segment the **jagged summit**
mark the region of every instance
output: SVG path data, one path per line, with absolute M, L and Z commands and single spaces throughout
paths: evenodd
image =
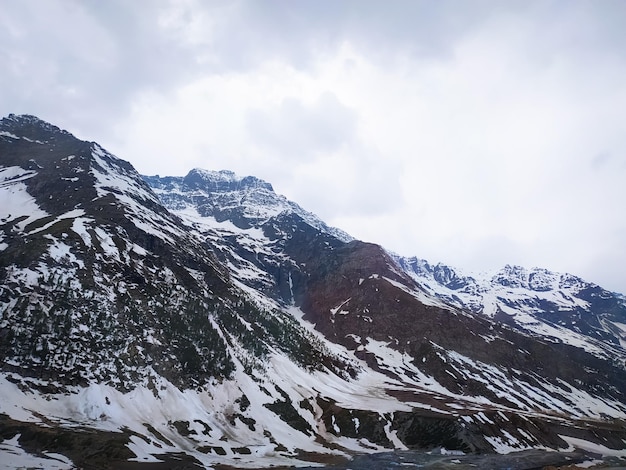
M 240 177 L 233 172 L 228 170 L 212 171 L 196 168 L 190 171 L 184 179 L 184 184 L 190 188 L 196 188 L 205 191 L 227 191 L 263 189 L 270 192 L 274 191 L 272 185 L 264 181 L 253 176 Z
M 508 264 L 496 272 L 468 273 L 441 263 L 432 266 L 425 260 L 414 257 L 408 258 L 392 255 L 403 269 L 432 295 L 452 305 L 499 320 L 522 330 L 597 352 L 606 357 L 621 356 L 624 352 L 614 348 L 626 346 L 626 331 L 621 325 L 626 324 L 626 303 L 623 296 L 608 291 L 597 285 L 570 274 L 555 272 L 542 268 L 528 268 Z
M 194 168 L 185 177 L 176 177 L 168 176 L 162 177 L 158 175 L 144 177 L 155 189 L 171 191 L 174 190 L 191 192 L 195 190 L 203 192 L 228 191 L 265 190 L 271 192 L 275 192 L 271 184 L 254 176 L 246 176 L 242 177 L 229 170 L 222 170 L 216 171 Z
M 339 229 L 329 226 L 316 216 L 282 195 L 275 193 L 272 185 L 254 176 L 239 176 L 229 170 L 213 171 L 195 168 L 184 177 L 143 176 L 145 180 L 159 196 L 166 207 L 192 217 L 198 214 L 202 217 L 213 217 L 219 222 L 229 220 L 239 228 L 249 228 L 263 223 L 283 212 L 297 214 L 315 228 L 332 235 L 345 242 L 353 240 L 351 236 Z
M 24 114 L 22 115 L 11 114 L 0 120 L 0 138 L 21 138 L 32 142 L 41 143 L 45 143 L 60 137 L 73 137 L 70 133 L 33 115 Z
M 439 284 L 453 290 L 459 291 L 473 284 L 494 284 L 513 289 L 515 288 L 538 292 L 542 292 L 585 285 L 596 286 L 595 284 L 585 281 L 579 277 L 566 273 L 561 273 L 538 267 L 528 268 L 521 266 L 508 264 L 497 270 L 476 273 L 450 266 L 440 262 L 432 264 L 427 260 L 415 257 L 403 257 L 394 253 L 389 253 L 398 260 L 410 271 L 425 278 L 430 276 Z

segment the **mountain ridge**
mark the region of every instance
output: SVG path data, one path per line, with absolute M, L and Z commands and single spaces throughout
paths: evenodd
M 565 331 L 578 335 L 582 334 L 623 348 L 626 344 L 626 303 L 622 295 L 605 290 L 596 284 L 585 281 L 579 277 L 566 273 L 556 273 L 543 268 L 526 268 L 508 265 L 497 271 L 480 276 L 465 275 L 460 271 L 440 263 L 433 266 L 424 260 L 393 255 L 402 267 L 432 294 L 454 305 L 515 325 L 519 328 L 555 339 L 571 340 L 572 344 L 578 344 L 578 338 L 568 336 Z M 612 350 L 607 354 L 611 355 L 616 352 Z
M 455 449 L 461 452 L 509 452 L 535 448 L 573 449 L 573 442 L 601 446 L 608 455 L 619 455 L 626 435 L 626 368 L 622 344 L 578 332 L 578 346 L 497 316 L 479 314 L 446 294 L 464 289 L 445 268 L 437 277 L 408 269 L 380 246 L 355 240 L 273 191 L 271 185 L 253 177 L 241 178 L 228 171 L 192 170 L 189 177 L 141 177 L 132 166 L 95 143 L 82 141 L 50 124 L 13 116 L 0 121 L 0 191 L 6 203 L 0 216 L 0 435 L 32 452 L 58 452 L 71 458 L 72 465 L 105 469 L 128 459 L 149 463 L 176 455 L 205 468 L 224 463 L 239 466 L 304 465 L 311 459 L 341 458 L 393 449 Z M 86 459 L 74 447 L 96 429 L 102 445 Z M 602 319 L 619 329 L 620 310 Z M 530 315 L 521 303 L 515 310 Z M 532 322 L 549 324 L 534 316 Z

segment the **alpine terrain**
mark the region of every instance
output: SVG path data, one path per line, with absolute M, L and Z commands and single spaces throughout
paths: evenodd
M 354 239 L 274 191 L 270 184 L 252 176 L 240 177 L 231 172 L 193 169 L 185 176 L 143 176 L 95 142 L 86 142 L 31 115 L 10 115 L 0 121 L 0 462 L 10 468 L 254 468 L 276 466 L 342 465 L 353 457 L 397 451 L 452 455 L 457 465 L 475 455 L 541 455 L 542 464 L 626 458 L 626 298 L 571 275 L 509 266 L 493 274 L 471 275 L 444 265 L 396 255 L 379 246 Z

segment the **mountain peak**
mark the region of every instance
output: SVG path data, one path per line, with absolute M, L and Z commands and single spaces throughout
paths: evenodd
M 7 117 L 2 119 L 2 121 L 6 121 L 11 122 L 22 124 L 23 123 L 39 123 L 51 126 L 51 124 L 46 122 L 42 120 L 36 116 L 28 114 L 18 114 L 10 113 Z
M 271 192 L 274 192 L 272 185 L 258 178 L 251 176 L 240 177 L 230 170 L 213 171 L 196 168 L 191 170 L 183 180 L 184 184 L 189 188 L 202 190 L 210 192 L 213 191 L 236 191 L 248 189 L 264 189 Z
M 21 138 L 33 142 L 40 143 L 44 143 L 54 139 L 59 136 L 71 136 L 70 133 L 39 118 L 33 115 L 25 114 L 20 115 L 10 114 L 8 116 L 0 120 L 0 137 L 6 137 L 16 139 Z
M 274 192 L 272 185 L 254 176 L 241 177 L 228 170 L 213 171 L 195 168 L 184 177 L 176 177 L 144 176 L 143 178 L 161 199 L 161 201 L 169 210 L 178 211 L 195 208 L 202 217 L 212 217 L 219 223 L 227 219 L 231 220 L 235 226 L 244 229 L 260 225 L 283 212 L 295 213 L 313 227 L 330 234 L 345 242 L 350 242 L 353 238 L 345 232 L 327 225 L 316 216 L 285 197 Z

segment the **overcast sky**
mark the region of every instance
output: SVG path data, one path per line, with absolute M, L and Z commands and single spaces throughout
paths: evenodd
M 96 141 L 146 174 L 183 175 L 195 167 L 255 175 L 272 183 L 276 191 L 360 239 L 378 243 L 400 254 L 439 261 L 470 271 L 493 270 L 509 263 L 568 272 L 626 294 L 626 0 L 563 1 L 321 0 L 194 1 L 116 0 L 0 0 L 0 110 L 3 117 L 11 113 L 34 114 L 88 140 Z

